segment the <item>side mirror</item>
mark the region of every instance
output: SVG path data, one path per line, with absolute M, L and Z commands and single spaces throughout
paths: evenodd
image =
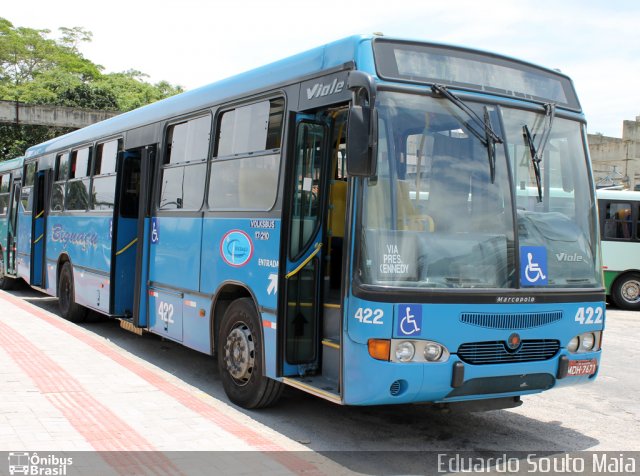
M 351 176 L 360 177 L 371 177 L 375 175 L 377 163 L 374 150 L 375 137 L 371 137 L 372 131 L 372 120 L 376 120 L 368 107 L 354 105 L 350 108 L 348 121 L 347 144 L 347 174 Z M 373 129 L 377 129 L 374 125 Z
M 347 86 L 353 93 L 353 100 L 349 113 L 347 137 L 347 174 L 356 177 L 371 177 L 376 175 L 377 156 L 376 148 L 377 136 L 377 113 L 375 108 L 376 94 L 376 87 L 373 77 L 361 71 L 350 71 L 347 81 Z

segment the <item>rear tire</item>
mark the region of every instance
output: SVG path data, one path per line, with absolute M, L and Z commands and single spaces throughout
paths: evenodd
M 275 380 L 263 376 L 263 345 L 261 334 L 260 321 L 253 301 L 247 297 L 235 301 L 228 307 L 222 320 L 219 335 L 218 366 L 225 392 L 232 402 L 244 408 L 250 409 L 267 407 L 274 404 L 279 398 L 283 389 L 283 384 Z
M 87 313 L 87 309 L 75 302 L 73 275 L 72 265 L 68 262 L 65 262 L 60 273 L 58 288 L 59 307 L 62 317 L 73 322 L 82 322 L 86 319 Z
M 620 276 L 615 282 L 612 289 L 612 298 L 616 305 L 620 308 L 628 310 L 640 310 L 640 274 L 631 272 Z

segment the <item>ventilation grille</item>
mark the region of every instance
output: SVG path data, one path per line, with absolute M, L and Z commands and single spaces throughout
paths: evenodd
M 549 360 L 555 356 L 559 350 L 560 344 L 558 340 L 538 339 L 540 340 L 523 340 L 519 348 L 515 350 L 508 349 L 506 342 L 500 341 L 469 343 L 462 344 L 458 349 L 458 357 L 466 363 L 477 365 L 490 364 L 519 363 Z
M 511 329 L 526 329 L 538 327 L 550 324 L 562 320 L 562 311 L 550 311 L 548 312 L 522 313 L 463 313 L 460 318 L 461 322 L 485 328 L 506 330 Z
M 401 391 L 401 385 L 400 381 L 394 381 L 390 387 L 390 394 L 393 396 L 397 396 Z

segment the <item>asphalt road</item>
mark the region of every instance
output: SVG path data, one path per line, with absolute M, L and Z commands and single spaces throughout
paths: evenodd
M 248 416 L 330 458 L 352 471 L 375 474 L 390 473 L 422 473 L 415 455 L 435 452 L 484 451 L 547 451 L 553 453 L 589 451 L 627 451 L 640 450 L 640 378 L 636 375 L 640 358 L 640 312 L 621 311 L 609 308 L 603 342 L 604 352 L 599 378 L 591 384 L 556 390 L 523 398 L 524 404 L 520 408 L 479 413 L 446 414 L 426 405 L 359 407 L 343 407 L 288 388 L 276 407 L 257 411 L 244 411 Z M 149 334 L 140 337 L 121 329 L 116 321 L 93 315 L 83 327 L 168 372 L 217 399 L 226 400 L 213 358 Z M 24 286 L 13 294 L 53 312 L 57 312 L 57 300 L 41 294 Z

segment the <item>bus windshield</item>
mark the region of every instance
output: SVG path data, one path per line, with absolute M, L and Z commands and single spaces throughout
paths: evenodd
M 377 175 L 365 182 L 363 198 L 360 276 L 364 284 L 409 288 L 597 287 L 601 285 L 596 261 L 595 210 L 583 146 L 581 124 L 557 117 L 550 132 L 544 111 L 532 112 L 470 102 L 466 105 L 491 124 L 503 141 L 492 153 L 473 130 L 470 117 L 448 100 L 436 97 L 381 91 L 378 97 L 379 134 Z M 544 192 L 540 202 L 528 141 L 522 134 L 525 124 L 535 144 L 543 131 L 549 136 L 540 165 L 540 179 Z

